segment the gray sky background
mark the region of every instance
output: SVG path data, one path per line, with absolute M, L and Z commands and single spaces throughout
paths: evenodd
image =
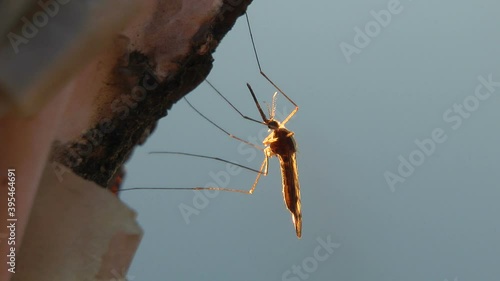
M 303 208 L 303 238 L 298 240 L 283 201 L 278 161 L 271 158 L 269 175 L 261 180 L 253 196 L 224 192 L 193 205 L 194 191 L 138 191 L 123 193 L 120 197 L 137 211 L 145 234 L 129 274 L 130 280 L 244 280 L 435 281 L 498 280 L 500 244 L 500 86 L 481 87 L 480 76 L 500 82 L 499 2 L 492 0 L 464 1 L 401 1 L 395 10 L 396 1 L 339 1 L 255 0 L 248 10 L 264 71 L 300 106 L 299 112 L 287 125 L 295 134 L 299 149 L 298 158 Z M 200 117 L 183 102 L 179 102 L 160 123 L 155 133 L 144 146 L 137 149 L 127 167 L 125 187 L 148 186 L 193 187 L 213 182 L 211 175 L 225 173 L 227 166 L 218 162 L 179 156 L 147 155 L 150 150 L 182 151 L 216 156 L 258 168 L 263 158 L 260 152 L 238 151 L 240 143 L 227 137 Z M 208 78 L 245 114 L 258 118 L 258 113 L 245 86 L 246 81 L 253 85 L 260 101 L 270 101 L 274 90 L 258 73 L 243 16 L 217 49 L 215 66 Z M 267 133 L 263 126 L 244 120 L 212 92 L 205 83 L 188 96 L 194 105 L 225 129 L 245 139 Z M 355 46 L 356 27 L 364 30 L 367 25 L 374 36 L 347 59 L 339 46 L 343 43 Z M 230 177 L 228 187 L 249 189 L 255 179 L 255 173 L 242 172 Z M 389 5 L 394 12 L 389 22 L 377 32 L 372 11 L 388 10 Z M 277 112 L 290 112 L 292 105 L 279 95 Z M 401 161 L 417 162 L 412 173 L 398 170 Z M 197 211 L 186 219 L 180 212 L 180 206 L 189 206 Z M 385 176 L 388 172 L 400 177 L 391 190 Z M 333 253 L 317 246 L 329 239 L 334 245 Z M 427 152 L 417 146 L 416 141 L 426 143 Z M 435 148 L 425 140 L 434 137 Z

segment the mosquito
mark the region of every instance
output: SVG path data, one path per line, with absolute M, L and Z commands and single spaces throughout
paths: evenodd
M 262 109 L 251 86 L 247 83 L 246 85 L 260 114 L 262 121 L 249 117 L 240 112 L 222 93 L 207 80 L 205 80 L 214 91 L 221 97 L 240 115 L 245 119 L 262 124 L 268 127 L 270 133 L 262 142 L 264 147 L 251 143 L 231 134 L 211 120 L 194 107 L 185 97 L 185 99 L 189 106 L 193 109 L 202 117 L 228 136 L 262 151 L 264 155 L 264 159 L 259 170 L 253 169 L 230 161 L 215 157 L 181 152 L 149 152 L 152 153 L 158 153 L 175 154 L 212 159 L 231 164 L 256 172 L 257 176 L 250 190 L 244 190 L 228 188 L 214 187 L 196 187 L 192 188 L 142 187 L 122 189 L 121 191 L 142 189 L 171 190 L 214 190 L 234 192 L 249 194 L 253 193 L 262 175 L 266 176 L 268 173 L 268 168 L 269 158 L 276 156 L 280 163 L 282 182 L 282 191 L 285 203 L 287 208 L 291 214 L 297 237 L 301 239 L 302 233 L 302 219 L 300 187 L 296 155 L 297 149 L 293 131 L 288 130 L 285 126 L 288 121 L 296 114 L 299 108 L 297 104 L 282 90 L 263 72 L 257 52 L 248 16 L 245 12 L 246 19 L 254 53 L 260 73 L 277 91 L 273 94 L 271 108 L 268 107 L 269 119 Z M 286 98 L 291 103 L 295 106 L 289 115 L 281 122 L 275 119 L 276 101 L 278 92 Z

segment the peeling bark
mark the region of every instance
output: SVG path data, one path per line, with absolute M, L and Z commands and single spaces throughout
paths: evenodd
M 53 147 L 52 160 L 71 168 L 73 172 L 104 187 L 108 186 L 113 176 L 129 156 L 135 146 L 143 141 L 154 129 L 158 120 L 166 115 L 168 109 L 185 95 L 194 89 L 205 79 L 212 67 L 212 54 L 222 38 L 231 28 L 238 17 L 244 13 L 250 1 L 204 1 L 195 0 L 191 1 L 159 1 L 153 7 L 154 13 L 137 21 L 120 35 L 115 41 L 114 47 L 87 68 L 77 82 L 76 88 L 85 91 L 91 90 L 91 98 L 72 101 L 68 108 L 69 112 L 87 106 L 93 107 L 88 122 L 84 124 L 79 120 L 67 120 L 70 127 L 62 128 L 56 142 Z M 75 122 L 83 125 L 79 129 Z

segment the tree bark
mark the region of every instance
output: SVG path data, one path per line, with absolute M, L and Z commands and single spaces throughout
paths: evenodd
M 48 185 L 56 185 L 60 188 L 78 188 L 79 194 L 85 194 L 82 189 L 86 188 L 95 192 L 95 185 L 109 187 L 136 145 L 142 143 L 154 129 L 158 120 L 180 99 L 203 81 L 211 69 L 213 59 L 212 54 L 222 38 L 232 27 L 238 17 L 244 13 L 251 0 L 91 0 L 79 1 L 55 0 L 46 1 L 20 0 L 13 4 L 0 3 L 0 183 L 1 201 L 0 220 L 6 222 L 7 216 L 8 169 L 16 169 L 16 252 L 20 260 L 29 261 L 32 254 L 47 242 L 41 239 L 35 243 L 33 233 L 25 233 L 26 229 L 36 229 L 52 219 L 48 214 L 64 199 L 65 206 L 93 205 L 92 200 L 101 204 L 115 204 L 116 198 L 99 192 L 92 196 L 74 197 L 58 197 Z M 98 254 L 108 257 L 113 257 L 113 249 L 133 249 L 126 252 L 126 257 L 116 265 L 127 267 L 136 245 L 140 239 L 140 234 L 132 232 L 133 241 L 122 239 L 112 240 L 126 244 L 110 247 L 110 252 Z M 105 219 L 88 212 L 89 224 L 80 223 L 81 230 L 90 233 L 95 224 L 105 228 Z M 56 213 L 62 218 L 58 229 L 78 232 L 62 208 Z M 8 234 L 3 230 L 0 234 L 1 264 L 6 264 Z M 32 277 L 58 276 L 24 268 Z M 0 280 L 9 280 L 9 273 L 5 268 L 0 271 Z M 121 228 L 112 230 L 107 238 L 120 236 Z M 133 219 L 126 223 L 132 230 L 135 224 Z M 86 215 L 82 211 L 75 220 L 83 219 Z M 82 182 L 75 183 L 75 178 L 81 177 Z M 87 244 L 81 243 L 75 251 Z M 93 241 L 98 245 L 103 241 Z

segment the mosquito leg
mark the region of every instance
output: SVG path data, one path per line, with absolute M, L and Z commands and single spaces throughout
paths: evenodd
M 253 185 L 249 192 L 249 194 L 252 194 L 254 191 L 261 176 L 262 175 L 267 176 L 268 172 L 268 162 L 269 158 L 267 155 L 267 153 L 265 153 L 265 157 L 259 173 L 257 175 Z M 264 173 L 261 172 L 264 170 Z
M 190 107 L 194 110 L 202 117 L 220 130 L 227 135 L 232 138 L 242 142 L 246 144 L 262 151 L 264 151 L 264 148 L 255 144 L 251 143 L 231 134 L 227 131 L 218 125 L 203 114 L 198 110 L 184 97 L 184 98 Z
M 247 116 L 242 113 L 226 98 L 211 82 L 206 79 L 205 78 L 205 82 L 207 82 L 212 89 L 229 104 L 240 116 L 248 120 L 261 124 L 265 125 L 266 124 L 262 122 Z
M 237 192 L 247 194 L 253 194 L 254 191 L 256 187 L 261 176 L 262 175 L 267 176 L 268 172 L 268 156 L 266 155 L 260 169 L 260 172 L 258 173 L 256 178 L 250 190 L 231 189 L 229 188 L 208 187 L 202 187 L 192 188 L 195 190 L 215 190 L 233 192 Z
M 297 112 L 299 108 L 297 104 L 289 97 L 285 93 L 285 92 L 278 87 L 263 71 L 260 62 L 256 48 L 254 41 L 253 35 L 247 13 L 245 13 L 246 18 L 250 36 L 254 52 L 260 73 L 263 77 L 279 91 L 285 98 L 295 106 L 295 108 L 281 123 L 282 125 L 286 124 L 293 115 Z
M 209 159 L 218 161 L 226 163 L 237 166 L 244 169 L 258 173 L 261 173 L 261 171 L 233 162 L 228 160 L 222 159 L 218 157 L 209 156 L 196 154 L 181 152 L 160 151 L 159 151 L 152 151 L 154 152 L 149 152 L 149 154 L 169 154 L 182 155 L 195 157 Z
M 139 190 L 214 190 L 232 192 L 242 193 L 247 194 L 251 194 L 253 193 L 261 175 L 268 175 L 268 156 L 266 155 L 264 160 L 259 171 L 255 181 L 250 190 L 244 190 L 228 188 L 212 187 L 205 187 L 183 188 L 174 188 L 152 187 L 145 187 L 125 188 L 118 191 L 120 192 L 124 191 Z

